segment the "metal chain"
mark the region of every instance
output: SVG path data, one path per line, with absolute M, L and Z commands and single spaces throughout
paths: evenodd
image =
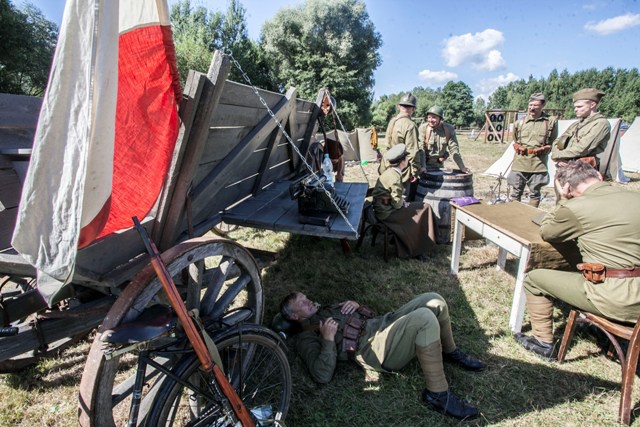
M 343 124 L 339 116 L 336 108 L 336 104 L 333 103 L 331 97 L 329 97 L 329 101 L 331 105 L 339 124 L 342 131 L 346 134 L 348 134 L 347 133 Z M 360 162 L 360 168 L 364 176 L 366 181 L 368 182 L 368 177 L 363 167 L 362 162 Z M 348 144 L 351 149 L 354 153 L 356 152 L 348 137 L 346 139 Z M 325 97 L 327 91 L 325 89 Z M 336 142 L 340 143 L 340 140 Z
M 309 171 L 318 182 L 336 210 L 346 222 L 349 227 L 355 234 L 357 239 L 359 236 L 357 231 L 349 221 L 334 199 L 329 191 L 325 187 L 322 181 L 307 161 L 284 128 L 282 124 L 273 111 L 269 107 L 265 99 L 260 94 L 256 86 L 253 85 L 249 77 L 235 58 L 231 50 L 229 49 L 224 49 L 224 54 L 230 58 L 234 65 L 242 75 L 243 78 L 252 89 L 276 124 L 291 146 Z

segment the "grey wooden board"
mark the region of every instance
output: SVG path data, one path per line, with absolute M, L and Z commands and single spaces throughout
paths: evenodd
M 42 98 L 38 97 L 33 97 L 21 95 L 5 94 L 0 94 L 0 128 L 35 128 L 37 123 L 42 102 Z
M 330 228 L 299 223 L 297 200 L 291 200 L 289 193 L 289 187 L 293 181 L 281 181 L 267 188 L 255 197 L 246 200 L 223 213 L 222 218 L 226 223 L 285 232 L 323 237 L 353 239 L 357 239 L 357 232 L 351 229 L 341 216 L 337 214 L 332 214 Z M 362 214 L 362 209 L 368 187 L 367 183 L 336 183 L 336 190 L 337 194 L 348 199 L 351 204 L 347 218 L 356 231 Z

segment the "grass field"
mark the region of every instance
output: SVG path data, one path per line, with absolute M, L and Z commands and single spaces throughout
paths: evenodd
M 328 303 L 352 298 L 380 312 L 392 311 L 419 293 L 434 291 L 443 295 L 450 305 L 454 333 L 458 344 L 462 349 L 479 357 L 487 363 L 488 369 L 481 373 L 469 373 L 450 366 L 444 367 L 449 383 L 458 395 L 477 405 L 483 414 L 477 421 L 461 423 L 424 408 L 417 399 L 424 385 L 418 364 L 414 361 L 402 373 L 377 375 L 364 372 L 353 363 L 340 364 L 331 384 L 319 386 L 313 382 L 295 353 L 289 353 L 294 379 L 294 391 L 287 426 L 448 426 L 459 425 L 526 426 L 616 426 L 619 395 L 620 365 L 601 356 L 599 348 L 585 333 L 578 334 L 564 364 L 544 361 L 525 351 L 512 338 L 508 322 L 514 283 L 514 261 L 507 261 L 507 272 L 495 270 L 498 249 L 481 241 L 468 242 L 463 250 L 459 276 L 449 276 L 451 245 L 442 245 L 429 263 L 392 259 L 387 263 L 383 262 L 381 243 L 372 248 L 367 241 L 359 252 L 345 256 L 338 241 L 241 228 L 230 235 L 247 246 L 279 252 L 277 261 L 262 271 L 266 300 L 266 322 L 271 319 L 281 298 L 290 291 L 301 290 L 315 300 Z M 8 374 L 0 376 L 0 426 L 76 426 L 77 390 L 88 347 L 85 342 L 65 352 L 60 358 L 45 361 L 18 374 Z M 501 155 L 506 147 L 461 139 L 461 148 L 465 162 L 474 172 L 475 196 L 487 199 L 496 180 L 480 174 Z M 377 165 L 371 164 L 364 167 L 369 178 L 364 177 L 359 165 L 347 167 L 347 180 L 375 182 Z M 566 318 L 566 307 L 558 307 L 555 312 L 556 338 L 560 338 Z M 549 189 L 541 208 L 549 210 L 554 206 L 553 191 Z M 632 175 L 627 188 L 640 192 L 640 175 Z M 524 331 L 530 329 L 526 317 Z

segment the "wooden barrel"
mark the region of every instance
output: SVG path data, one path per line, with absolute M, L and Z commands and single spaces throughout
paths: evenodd
M 437 219 L 438 228 L 437 239 L 437 243 L 445 244 L 450 242 L 452 238 L 452 224 L 450 199 L 457 197 L 469 196 L 473 196 L 473 175 L 464 173 L 458 171 L 440 170 L 433 170 L 426 172 L 420 180 L 418 186 L 416 193 L 416 200 L 422 200 L 431 205 Z

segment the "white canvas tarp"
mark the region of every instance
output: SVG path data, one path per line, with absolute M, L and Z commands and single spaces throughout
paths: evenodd
M 631 125 L 620 139 L 620 156 L 622 160 L 622 170 L 630 172 L 640 172 L 640 117 L 636 117 L 632 125 Z
M 626 182 L 627 180 L 622 171 L 620 159 L 619 146 L 619 128 L 621 123 L 621 119 L 608 119 L 611 126 L 611 136 L 607 146 L 607 150 L 599 156 L 602 170 L 609 169 L 611 176 L 615 177 L 618 182 Z M 509 174 L 514 154 L 513 142 L 511 142 L 501 157 L 488 168 L 483 175 L 497 176 L 501 176 L 505 177 Z M 561 135 L 576 119 L 571 120 L 562 120 L 558 121 L 558 135 Z M 548 186 L 553 186 L 553 179 L 555 175 L 555 164 L 549 157 L 547 163 L 550 178 Z
M 357 161 L 359 162 L 365 160 L 369 162 L 376 161 L 377 159 L 377 152 L 371 147 L 372 129 L 368 128 L 358 128 L 355 130 L 350 132 L 338 131 L 339 140 L 344 150 L 344 161 Z M 327 132 L 327 138 L 335 139 L 335 134 L 333 130 Z M 319 142 L 325 138 L 321 133 L 316 135 L 316 138 Z

